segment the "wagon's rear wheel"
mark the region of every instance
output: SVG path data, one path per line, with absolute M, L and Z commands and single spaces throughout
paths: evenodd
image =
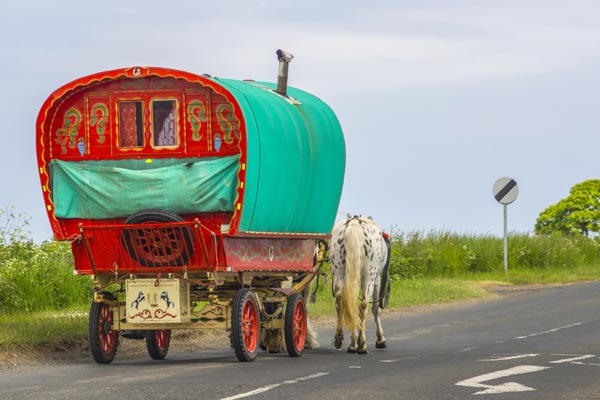
M 171 334 L 171 329 L 166 329 L 164 330 L 150 330 L 145 332 L 146 338 L 146 344 L 148 353 L 152 359 L 156 360 L 160 360 L 165 358 L 168 352 L 170 344 Z
M 302 355 L 306 341 L 307 323 L 307 312 L 304 298 L 299 294 L 294 294 L 288 298 L 285 315 L 285 336 L 286 346 L 289 356 L 294 357 L 298 357 Z
M 118 345 L 118 331 L 112 329 L 114 321 L 112 312 L 108 304 L 103 303 L 93 302 L 90 308 L 88 329 L 89 339 L 92 356 L 97 363 L 104 364 L 112 363 L 116 353 Z M 104 296 L 110 300 L 115 300 L 113 296 L 107 292 L 103 292 Z
M 258 352 L 259 347 L 260 329 L 260 320 L 257 299 L 249 288 L 239 289 L 234 298 L 232 313 L 232 329 L 231 338 L 234 349 L 239 360 L 243 362 L 254 361 Z

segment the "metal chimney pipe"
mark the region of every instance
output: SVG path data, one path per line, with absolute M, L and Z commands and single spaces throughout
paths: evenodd
M 278 58 L 279 64 L 277 87 L 276 92 L 282 95 L 282 96 L 286 96 L 287 87 L 288 71 L 288 66 L 292 59 L 293 59 L 293 55 L 284 51 L 284 50 L 279 49 L 275 52 Z

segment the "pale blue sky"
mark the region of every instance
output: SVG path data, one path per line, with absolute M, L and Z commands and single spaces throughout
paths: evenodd
M 35 121 L 41 104 L 54 89 L 78 77 L 105 70 L 136 65 L 161 66 L 235 79 L 277 80 L 276 49 L 282 48 L 296 55 L 290 66 L 289 84 L 311 92 L 326 101 L 336 113 L 344 129 L 347 148 L 347 167 L 340 212 L 373 216 L 380 225 L 405 230 L 444 230 L 502 235 L 502 208 L 492 197 L 492 185 L 499 176 L 512 176 L 520 185 L 519 199 L 509 207 L 509 229 L 524 232 L 531 231 L 539 212 L 567 195 L 571 186 L 586 179 L 597 178 L 600 171 L 599 103 L 600 79 L 600 2 L 592 1 L 312 1 L 163 1 L 127 2 L 108 0 L 102 2 L 66 1 L 23 1 L 4 1 L 0 15 L 0 74 L 2 130 L 0 207 L 14 205 L 16 211 L 29 214 L 34 239 L 46 240 L 52 235 L 44 211 L 35 158 Z

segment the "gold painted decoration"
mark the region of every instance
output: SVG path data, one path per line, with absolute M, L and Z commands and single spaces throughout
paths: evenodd
M 222 104 L 217 107 L 216 112 L 219 125 L 224 135 L 223 141 L 228 144 L 233 144 L 234 142 L 233 136 L 238 140 L 240 139 L 240 135 L 239 130 L 240 123 L 238 119 L 235 115 L 233 111 L 233 106 L 230 104 Z
M 61 154 L 67 154 L 67 148 L 75 149 L 78 140 L 76 140 L 81 121 L 81 112 L 75 108 L 70 108 L 65 113 L 62 127 L 56 131 L 55 142 L 61 146 Z
M 108 107 L 103 103 L 97 103 L 92 106 L 91 113 L 90 126 L 96 126 L 96 131 L 98 134 L 98 143 L 103 144 L 105 140 L 104 133 L 108 119 Z
M 199 100 L 194 100 L 189 103 L 187 112 L 188 114 L 188 120 L 191 125 L 193 133 L 192 138 L 193 141 L 200 141 L 203 135 L 200 131 L 203 122 L 207 122 L 206 109 L 203 103 Z

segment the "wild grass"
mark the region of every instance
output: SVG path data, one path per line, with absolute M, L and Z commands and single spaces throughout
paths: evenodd
M 429 233 L 417 232 L 406 233 L 396 232 L 392 234 L 392 253 L 390 265 L 391 275 L 396 279 L 412 279 L 426 277 L 444 277 L 449 278 L 504 272 L 503 257 L 503 238 L 486 235 L 468 235 L 434 231 Z M 578 271 L 581 266 L 600 266 L 600 240 L 587 238 L 583 236 L 569 236 L 551 235 L 547 236 L 512 233 L 508 240 L 508 266 L 509 272 L 527 270 L 535 274 L 550 271 L 557 273 L 568 270 Z

